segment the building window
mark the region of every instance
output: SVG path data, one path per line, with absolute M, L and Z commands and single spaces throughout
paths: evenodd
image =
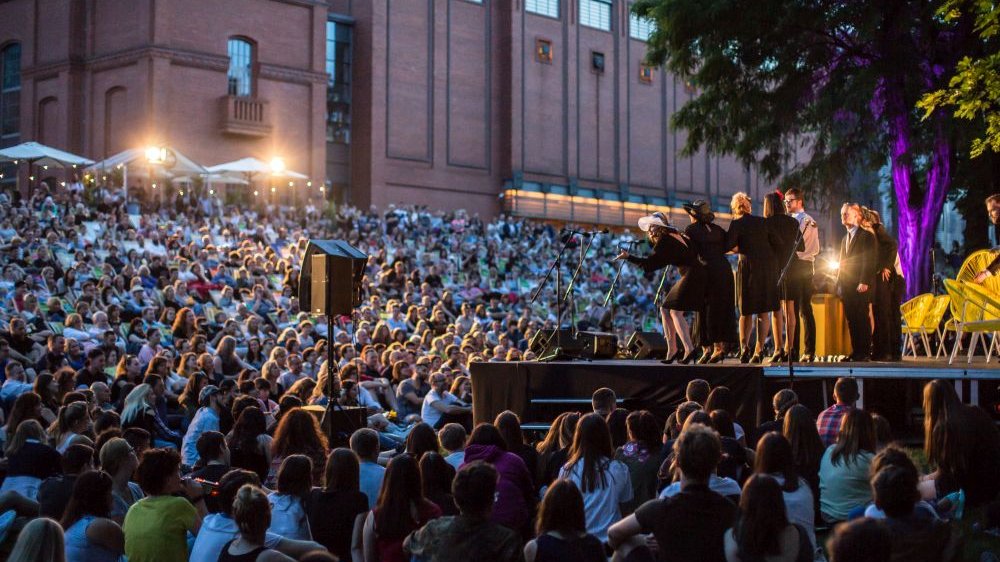
M 652 67 L 644 64 L 640 64 L 639 71 L 639 79 L 641 83 L 650 84 L 652 83 Z
M 581 25 L 607 31 L 611 31 L 611 16 L 612 0 L 580 0 L 579 11 L 579 21 Z
M 228 55 L 230 60 L 227 74 L 228 82 L 228 95 L 248 97 L 254 95 L 253 79 L 254 59 L 254 46 L 249 40 L 237 37 L 228 39 Z
M 19 43 L 12 43 L 3 48 L 0 52 L 0 148 L 17 144 L 19 139 L 21 75 L 20 67 L 21 47 Z
M 540 39 L 536 39 L 536 60 L 543 63 L 551 64 L 553 59 L 552 44 L 550 40 Z
M 591 53 L 592 71 L 597 74 L 603 74 L 605 67 L 605 57 L 604 53 L 593 51 Z
M 326 71 L 328 75 L 326 120 L 328 142 L 350 144 L 351 72 L 352 32 L 351 26 L 337 21 L 327 21 L 326 58 Z
M 644 41 L 648 41 L 652 33 L 655 28 L 655 24 L 652 20 L 630 13 L 630 34 L 631 38 Z
M 527 12 L 559 19 L 559 0 L 526 0 L 525 5 L 525 9 Z

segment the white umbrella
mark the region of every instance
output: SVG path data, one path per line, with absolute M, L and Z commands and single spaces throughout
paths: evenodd
M 87 170 L 97 173 L 109 169 L 121 168 L 123 172 L 123 190 L 127 196 L 129 175 L 146 177 L 154 175 L 153 167 L 157 169 L 159 174 L 168 177 L 173 177 L 175 173 L 186 174 L 206 174 L 206 169 L 175 149 L 167 147 L 163 149 L 167 157 L 165 162 L 150 163 L 144 149 L 128 149 L 89 166 Z
M 83 157 L 35 142 L 30 141 L 15 146 L 0 150 L 0 162 L 7 161 L 25 161 L 31 164 L 59 167 L 70 166 L 74 167 L 90 165 L 93 161 Z
M 308 179 L 307 175 L 285 169 L 276 171 L 271 164 L 252 157 L 248 157 L 242 159 L 213 166 L 209 166 L 207 170 L 212 173 L 231 174 L 247 174 L 251 176 L 258 173 L 267 174 L 298 179 Z
M 219 182 L 228 184 L 247 185 L 248 183 L 246 180 L 230 176 L 219 174 L 214 174 L 210 173 L 201 175 L 202 180 L 208 182 Z M 191 183 L 194 181 L 194 177 L 187 175 L 172 178 L 170 183 Z

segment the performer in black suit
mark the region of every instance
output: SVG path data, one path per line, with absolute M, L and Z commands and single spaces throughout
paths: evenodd
M 786 191 L 784 200 L 788 214 L 797 220 L 803 235 L 804 250 L 798 252 L 789 272 L 792 282 L 792 296 L 800 321 L 796 323 L 792 340 L 792 357 L 794 361 L 811 362 L 815 351 L 816 327 L 811 301 L 814 290 L 814 262 L 820 251 L 819 232 L 815 221 L 804 209 L 805 202 L 804 195 L 799 188 L 791 188 Z M 799 350 L 800 338 L 803 344 L 802 354 Z M 799 337 L 800 331 L 804 331 L 803 336 Z
M 668 347 L 668 358 L 663 362 L 668 363 L 675 361 L 686 365 L 694 359 L 696 351 L 692 342 L 684 312 L 701 310 L 704 302 L 704 288 L 707 283 L 705 270 L 689 240 L 671 225 L 663 213 L 657 212 L 639 219 L 639 227 L 647 233 L 653 245 L 653 252 L 647 257 L 633 256 L 623 250 L 615 259 L 625 259 L 649 273 L 671 265 L 677 266 L 681 277 L 670 289 L 661 306 L 661 318 Z M 684 356 L 677 348 L 675 336 L 682 341 Z
M 726 230 L 714 223 L 715 216 L 709 203 L 700 199 L 692 203 L 682 205 L 691 218 L 692 223 L 685 230 L 685 234 L 690 240 L 700 259 L 705 265 L 708 281 L 705 287 L 705 299 L 703 308 L 696 313 L 692 334 L 695 344 L 703 348 L 703 356 L 698 360 L 699 364 L 723 362 L 727 343 L 736 341 L 736 329 L 734 313 L 734 280 L 732 268 L 726 256 Z
M 780 273 L 793 251 L 801 251 L 805 248 L 801 239 L 796 243 L 799 232 L 799 224 L 796 219 L 786 214 L 782 195 L 776 192 L 765 195 L 764 202 L 764 217 Z M 794 282 L 787 272 L 778 288 L 781 310 L 772 314 L 772 330 L 775 352 L 768 362 L 777 363 L 785 361 L 792 352 L 796 321 Z
M 990 220 L 993 224 L 995 229 L 998 229 L 998 236 L 1000 236 L 1000 194 L 994 194 L 987 198 L 985 202 Z M 1000 253 L 996 258 L 982 271 L 973 279 L 975 283 L 980 284 L 990 277 L 994 275 L 1000 274 Z
M 901 319 L 900 308 L 904 286 L 903 279 L 896 266 L 898 244 L 881 222 L 879 213 L 864 207 L 862 227 L 871 230 L 876 239 L 877 253 L 875 281 L 872 308 L 873 315 L 872 358 L 876 361 L 901 361 Z
M 861 228 L 861 211 L 859 205 L 845 203 L 841 210 L 842 223 L 848 231 L 840 244 L 840 257 L 837 281 L 838 292 L 843 303 L 851 339 L 852 349 L 851 361 L 868 361 L 871 351 L 871 323 L 869 308 L 875 277 L 877 250 L 876 240 L 873 234 Z
M 740 192 L 733 195 L 730 208 L 736 218 L 731 222 L 727 233 L 726 250 L 740 254 L 736 277 L 737 301 L 740 315 L 739 332 L 741 347 L 740 362 L 761 363 L 763 359 L 763 347 L 769 333 L 771 312 L 779 309 L 777 281 L 779 270 L 764 218 L 751 214 L 751 201 L 745 193 Z M 750 355 L 749 342 L 755 319 L 757 336 L 753 356 Z

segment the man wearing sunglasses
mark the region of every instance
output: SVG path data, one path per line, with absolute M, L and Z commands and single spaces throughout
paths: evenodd
M 791 188 L 785 192 L 784 201 L 787 213 L 798 221 L 803 234 L 804 251 L 796 252 L 796 258 L 789 269 L 790 288 L 800 320 L 795 327 L 792 349 L 792 359 L 804 362 L 812 362 L 814 354 L 816 326 L 811 304 L 811 299 L 814 289 L 813 279 L 814 275 L 814 262 L 820 250 L 819 236 L 815 220 L 804 211 L 804 199 L 801 189 Z M 800 356 L 800 329 L 804 329 L 804 347 Z

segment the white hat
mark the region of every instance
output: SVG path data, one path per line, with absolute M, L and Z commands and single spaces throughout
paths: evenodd
M 661 212 L 654 212 L 653 214 L 639 218 L 638 223 L 639 228 L 644 232 L 648 232 L 651 226 L 670 227 L 669 219 Z

